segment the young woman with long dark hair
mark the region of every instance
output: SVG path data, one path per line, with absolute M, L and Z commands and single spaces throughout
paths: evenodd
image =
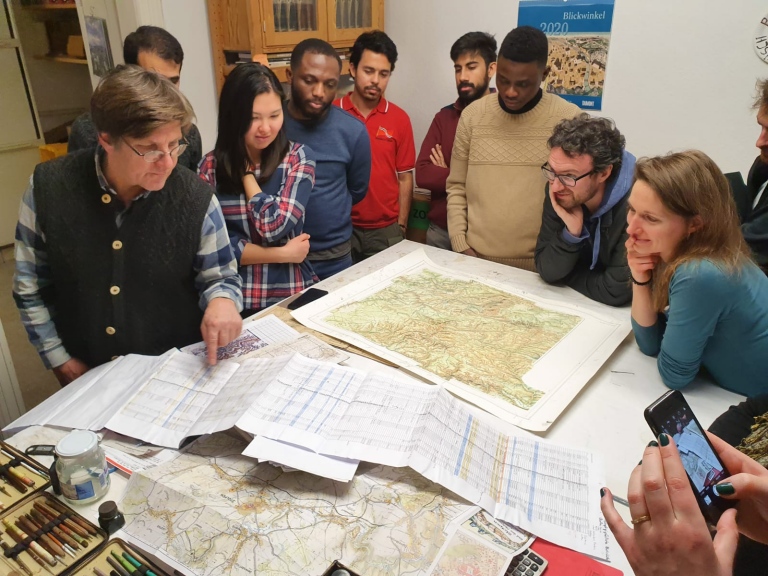
M 302 290 L 313 283 L 315 276 L 310 264 L 305 258 L 309 250 L 309 236 L 302 233 L 306 205 L 314 183 L 315 155 L 308 147 L 287 140 L 283 126 L 283 106 L 285 97 L 281 84 L 271 70 L 261 64 L 247 63 L 236 67 L 226 79 L 219 101 L 218 136 L 214 150 L 205 155 L 198 169 L 200 177 L 216 188 L 229 233 L 231 246 L 240 265 L 240 273 L 243 279 L 244 316 L 264 308 Z

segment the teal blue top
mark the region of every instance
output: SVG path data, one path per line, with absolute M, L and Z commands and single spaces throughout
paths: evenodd
M 727 273 L 708 259 L 682 264 L 674 273 L 669 286 L 669 306 L 667 314 L 659 314 L 657 323 L 649 327 L 640 327 L 633 319 L 632 324 L 637 344 L 645 355 L 658 356 L 658 368 L 664 384 L 673 389 L 681 389 L 691 382 L 703 366 L 719 386 L 749 397 L 768 393 L 768 277 L 755 265 L 750 263 L 738 273 Z

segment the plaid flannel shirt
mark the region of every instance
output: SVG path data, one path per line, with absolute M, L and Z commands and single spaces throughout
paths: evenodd
M 37 350 L 47 368 L 59 367 L 71 358 L 58 335 L 53 319 L 55 311 L 43 301 L 40 291 L 52 284 L 52 277 L 47 258 L 46 239 L 38 224 L 33 189 L 33 179 L 31 179 L 22 200 L 15 238 L 15 257 L 16 263 L 13 287 L 14 298 L 30 340 Z M 215 298 L 227 298 L 234 301 L 238 310 L 242 310 L 241 282 L 231 250 L 224 220 L 218 200 L 214 194 L 202 224 L 200 243 L 194 263 L 195 285 L 200 294 L 200 307 L 204 310 L 209 302 Z M 98 146 L 95 156 L 96 171 L 101 188 L 112 194 L 117 194 L 108 184 L 101 168 L 100 160 L 103 150 Z M 119 228 L 127 215 L 124 211 L 116 216 L 116 223 Z M 140 201 L 153 192 L 147 191 L 133 201 Z
M 256 244 L 266 248 L 284 246 L 288 240 L 301 234 L 303 230 L 305 210 L 315 180 L 315 162 L 313 153 L 308 147 L 292 142 L 288 152 L 270 179 L 261 186 L 262 191 L 247 201 L 244 194 L 224 194 L 217 192 L 229 233 L 230 241 L 236 260 L 240 262 L 243 251 L 248 243 Z M 301 263 L 275 263 L 240 266 L 240 272 L 243 282 L 243 300 L 245 309 L 258 310 L 279 302 L 313 284 L 317 279 L 308 260 Z M 198 170 L 200 177 L 211 185 L 216 186 L 216 161 L 213 151 L 203 157 Z M 251 166 L 257 178 L 260 170 Z

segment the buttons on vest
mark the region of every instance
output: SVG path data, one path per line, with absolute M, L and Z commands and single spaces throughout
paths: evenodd
M 104 204 L 108 204 L 111 203 L 112 199 L 111 195 L 107 193 L 106 193 L 101 196 L 101 199 Z
M 118 295 L 120 292 L 120 287 L 116 286 L 112 286 L 111 288 L 110 286 L 110 294 L 114 295 Z
M 123 245 L 123 243 L 119 240 L 115 240 L 112 244 L 112 248 L 115 250 L 119 250 L 122 249 Z
M 107 335 L 114 335 L 116 332 L 115 328 L 110 326 L 108 326 L 105 331 Z

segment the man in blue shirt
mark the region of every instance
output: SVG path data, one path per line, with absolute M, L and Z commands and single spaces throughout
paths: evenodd
M 352 206 L 362 200 L 367 192 L 371 168 L 370 142 L 364 124 L 348 113 L 332 105 L 338 86 L 341 70 L 341 60 L 333 47 L 321 39 L 308 39 L 301 42 L 294 48 L 287 76 L 291 86 L 291 98 L 287 105 L 284 124 L 289 140 L 309 145 L 316 153 L 315 185 L 306 208 L 304 231 L 310 235 L 310 251 L 307 257 L 319 278 L 323 280 L 351 266 Z

